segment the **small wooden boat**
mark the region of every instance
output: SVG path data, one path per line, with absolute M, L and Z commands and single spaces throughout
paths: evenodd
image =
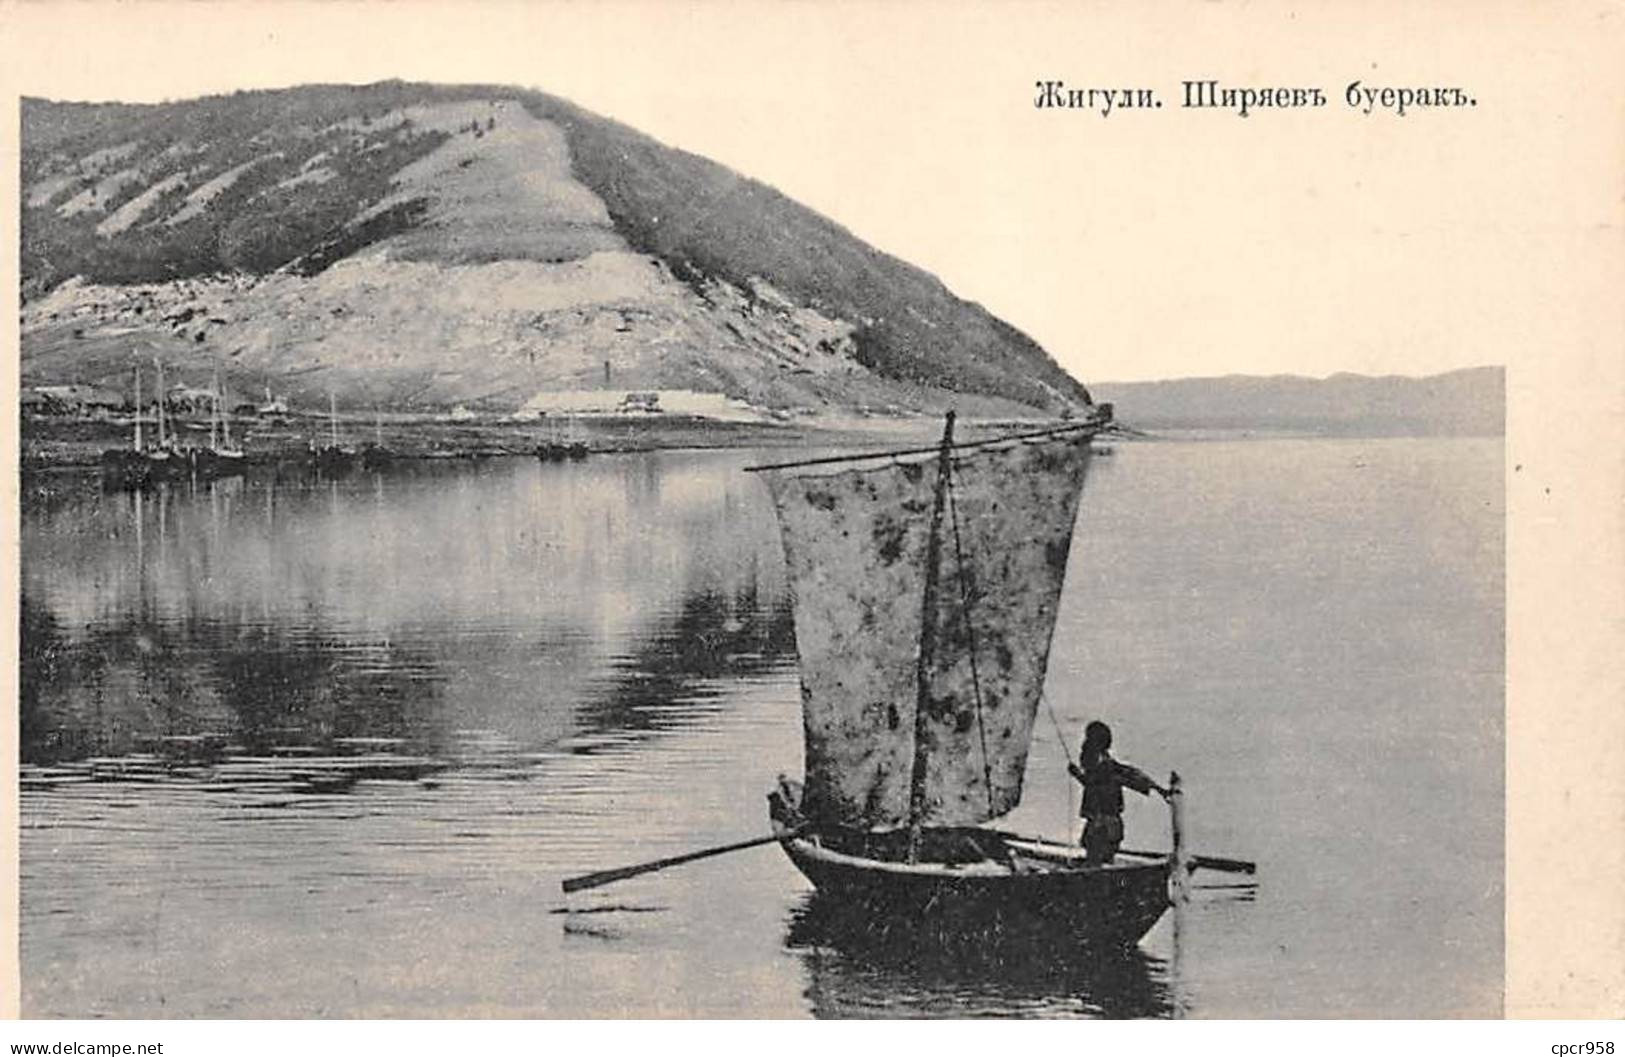
M 141 487 L 150 481 L 150 466 L 144 453 L 130 449 L 109 449 L 103 451 L 100 457 L 100 468 L 103 484 L 110 490 Z
M 770 795 L 770 815 L 777 838 L 793 864 L 824 895 L 888 920 L 902 918 L 925 923 L 927 931 L 958 936 L 981 934 L 1000 939 L 1055 936 L 1057 930 L 1082 942 L 1114 947 L 1133 945 L 1151 929 L 1171 903 L 1171 880 L 1176 867 L 1175 855 L 1121 855 L 1108 865 L 1085 864 L 1080 847 L 983 827 L 936 827 L 923 831 L 915 861 L 909 861 L 907 835 L 806 826 L 789 797 L 800 793 L 795 783 L 784 783 Z
M 138 488 L 164 481 L 184 480 L 192 476 L 196 468 L 195 452 L 178 445 L 172 435 L 165 435 L 165 394 L 162 363 L 155 360 L 158 385 L 158 398 L 156 406 L 156 442 L 150 446 L 143 443 L 140 392 L 140 369 L 136 367 L 134 376 L 135 382 L 133 427 L 134 433 L 132 449 L 109 449 L 102 453 L 100 464 L 104 485 L 114 489 Z
M 245 472 L 247 464 L 246 453 L 232 441 L 230 429 L 230 417 L 227 411 L 227 398 L 222 388 L 218 367 L 215 371 L 210 426 L 210 440 L 208 448 L 195 452 L 192 458 L 195 473 L 200 478 L 216 478 L 238 475 Z
M 247 470 L 247 458 L 245 453 L 238 449 L 230 448 L 209 448 L 194 452 L 192 458 L 194 474 L 200 479 L 210 479 L 241 475 Z
M 358 464 L 359 454 L 351 449 L 329 445 L 315 449 L 312 458 L 314 467 L 319 471 L 329 474 L 339 474 L 352 469 Z
M 330 391 L 330 439 L 327 445 L 314 448 L 312 457 L 315 469 L 328 474 L 339 474 L 352 469 L 359 463 L 360 455 L 354 449 L 341 445 L 337 426 L 336 395 Z
M 140 369 L 138 365 L 134 370 L 133 421 L 133 438 L 131 448 L 104 449 L 100 457 L 100 470 L 104 486 L 110 489 L 138 488 L 148 483 L 151 477 L 151 467 L 143 444 Z
M 573 415 L 569 418 L 566 432 L 561 436 L 556 420 L 549 421 L 549 435 L 536 446 L 535 454 L 544 461 L 579 461 L 587 458 L 590 453 L 589 445 L 578 436 L 578 428 L 576 419 Z
M 1079 848 L 986 827 L 1018 805 L 1084 478 L 1103 420 L 955 446 L 951 412 L 940 446 L 928 449 L 762 467 L 780 524 L 793 599 L 804 716 L 806 786 L 782 778 L 768 798 L 774 834 L 791 862 L 825 895 L 887 919 L 926 917 L 949 929 L 1000 934 L 1023 927 L 1116 946 L 1137 943 L 1171 904 L 1170 885 L 1182 883 L 1189 869 L 1179 844 L 1179 793 L 1170 796 L 1176 840 L 1168 854 L 1124 854 L 1107 863 L 1088 862 Z
M 363 468 L 369 470 L 381 470 L 390 466 L 396 459 L 396 453 L 383 444 L 381 413 L 375 409 L 375 428 L 373 441 L 363 448 L 360 457 Z
M 370 444 L 363 448 L 360 457 L 363 468 L 370 470 L 379 470 L 387 468 L 394 463 L 396 456 L 393 450 L 374 444 Z
M 1086 422 L 955 445 L 951 412 L 940 446 L 752 467 L 764 473 L 780 527 L 794 614 L 803 711 L 805 784 L 782 777 L 768 797 L 772 834 L 564 879 L 565 894 L 775 842 L 816 888 L 821 917 L 867 920 L 866 935 L 973 941 L 989 949 L 1011 939 L 1075 953 L 1132 947 L 1180 900 L 1195 868 L 1251 874 L 1256 863 L 1186 854 L 1182 839 L 1183 793 L 1176 773 L 1167 782 L 1173 848 L 1168 853 L 1127 851 L 1095 860 L 1079 847 L 988 826 L 1018 806 L 1093 437 L 1111 422 L 1106 407 Z

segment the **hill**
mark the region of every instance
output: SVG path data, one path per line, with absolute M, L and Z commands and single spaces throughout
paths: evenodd
M 393 82 L 368 86 L 311 86 L 153 105 L 55 103 L 22 101 L 23 371 L 25 382 L 128 386 L 131 365 L 162 357 L 176 379 L 198 385 L 219 362 L 236 392 L 272 390 L 299 405 L 361 405 L 408 409 L 462 404 L 494 410 L 515 409 L 539 392 L 587 388 L 688 389 L 722 393 L 764 408 L 896 412 L 936 410 L 949 404 L 988 414 L 1052 413 L 1087 403 L 1087 393 L 1030 338 L 946 289 L 934 276 L 871 247 L 829 220 L 756 181 L 543 93 L 493 86 L 433 86 Z
M 1504 432 L 1505 373 L 1502 367 L 1476 367 L 1420 378 L 1339 374 L 1323 379 L 1288 376 L 1232 376 L 1129 383 L 1101 383 L 1091 386 L 1097 400 L 1114 402 L 1118 419 L 1141 428 L 1285 430 L 1348 435 L 1500 435 Z

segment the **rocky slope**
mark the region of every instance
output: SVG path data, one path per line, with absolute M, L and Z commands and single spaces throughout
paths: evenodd
M 718 391 L 765 409 L 834 413 L 931 411 L 950 405 L 992 415 L 1052 413 L 1087 402 L 1085 391 L 1029 339 L 921 271 L 878 251 L 767 187 L 544 94 L 491 87 L 450 88 L 392 83 L 358 88 L 321 86 L 149 106 L 23 102 L 23 371 L 25 384 L 76 382 L 128 387 L 132 365 L 163 358 L 174 380 L 203 384 L 218 363 L 235 391 L 259 398 L 266 387 L 299 406 L 325 405 L 331 391 L 343 406 L 517 408 L 538 392 L 590 388 Z

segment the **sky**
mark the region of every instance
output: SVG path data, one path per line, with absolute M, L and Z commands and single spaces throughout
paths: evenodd
M 1564 301 L 1563 266 L 1595 247 L 1602 216 L 1570 192 L 1577 152 L 1561 108 L 1587 105 L 1572 77 L 1574 55 L 1541 45 L 1550 28 L 1524 4 L 1456 5 L 1324 4 L 1308 12 L 1272 3 L 1096 4 L 846 3 L 534 4 L 468 3 L 185 5 L 137 3 L 0 6 L 7 34 L 27 44 L 6 80 L 21 93 L 53 98 L 146 101 L 319 81 L 359 83 L 387 78 L 516 84 L 551 92 L 775 186 L 876 246 L 937 274 L 954 291 L 1029 333 L 1079 379 L 1098 381 L 1229 374 L 1427 373 L 1517 359 Z M 1320 86 L 1326 106 L 1250 113 L 1181 107 L 1181 81 L 1214 78 L 1229 86 Z M 1344 104 L 1344 87 L 1355 78 L 1372 85 L 1464 85 L 1478 107 L 1365 115 Z M 1164 108 L 1108 114 L 1034 107 L 1038 79 L 1084 86 L 1153 88 Z

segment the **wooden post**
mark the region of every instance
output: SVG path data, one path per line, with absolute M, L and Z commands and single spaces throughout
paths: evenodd
M 951 466 L 955 412 L 951 410 L 946 413 L 945 428 L 939 451 L 939 468 L 927 546 L 919 653 L 916 665 L 917 694 L 914 733 L 914 755 L 911 775 L 910 822 L 907 861 L 913 864 L 918 858 L 925 795 L 926 773 L 929 762 L 925 742 L 928 718 L 927 707 L 930 701 L 929 684 L 936 646 L 937 582 L 941 551 L 941 527 Z
M 1168 783 L 1169 794 L 1167 798 L 1170 811 L 1172 872 L 1170 879 L 1170 897 L 1176 904 L 1188 901 L 1190 869 L 1184 845 L 1184 796 L 1180 776 L 1175 772 L 1171 772 Z

